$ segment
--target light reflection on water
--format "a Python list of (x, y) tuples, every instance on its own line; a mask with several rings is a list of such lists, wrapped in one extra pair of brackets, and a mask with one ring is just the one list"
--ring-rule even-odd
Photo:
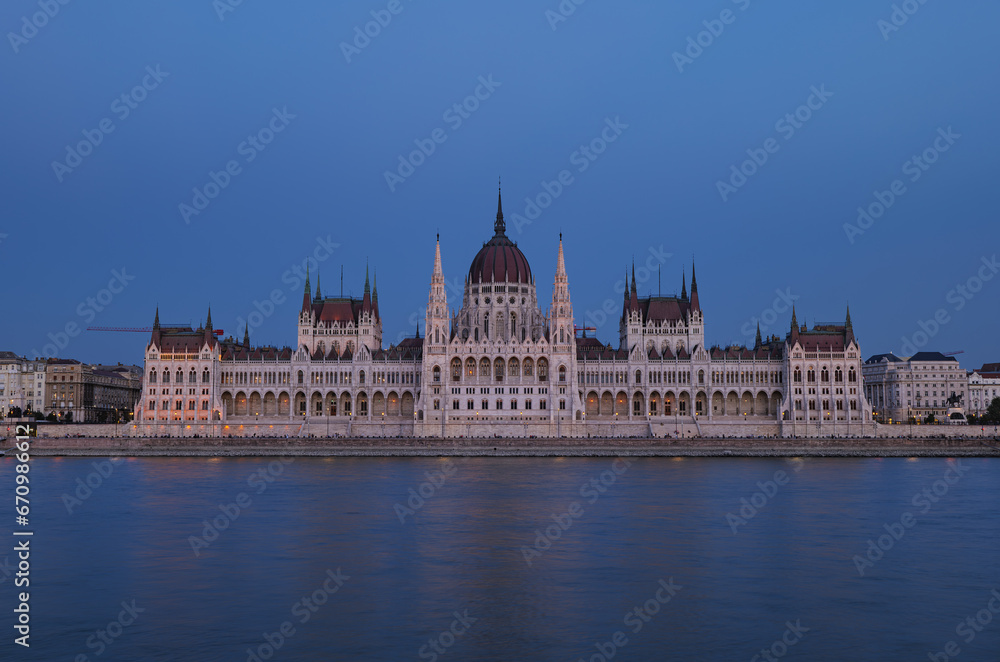
[[(456, 611), (477, 619), (439, 658), (443, 660), (588, 660), (620, 630), (628, 640), (615, 660), (746, 660), (782, 636), (787, 620), (810, 629), (783, 659), (822, 660), (922, 659), (955, 639), (968, 659), (990, 659), (1000, 647), (1000, 622), (990, 624), (968, 645), (954, 633), (957, 623), (987, 606), (992, 588), (1000, 588), (1000, 462), (995, 459), (963, 459), (969, 471), (924, 513), (912, 498), (942, 478), (949, 463), (938, 459), (803, 459), (800, 472), (791, 460), (726, 458), (633, 458), (625, 473), (611, 474), (611, 458), (453, 458), (454, 472), (436, 487), (421, 486), (448, 464), (439, 458), (299, 458), (284, 466), (269, 458), (146, 458), (124, 461), (69, 516), (61, 498), (92, 470), (93, 458), (35, 459), (32, 464), (32, 648), (17, 652), (19, 659), (162, 660), (244, 660), (287, 620), (295, 630), (272, 660), (416, 660), (423, 645), (452, 626)], [(860, 578), (853, 559), (907, 511), (917, 522)], [(98, 658), (85, 642), (133, 600), (145, 611)], [(735, 534), (726, 519), (781, 469), (790, 477)], [(684, 587), (636, 632), (624, 622), (627, 613), (653, 599), (662, 578)], [(300, 599), (313, 595), (337, 568), (350, 579), (304, 622)], [(190, 542), (215, 518), (226, 528), (195, 556)], [(431, 495), (401, 524), (394, 505), (407, 503), (409, 489)], [(13, 502), (13, 462), (0, 460), (0, 493)], [(236, 502), (241, 492), (250, 503), (230, 524), (218, 507)], [(2, 631), (12, 633), (11, 591), (3, 590)], [(604, 477), (603, 491), (580, 491)], [(0, 645), (4, 659), (13, 648), (9, 636)], [(575, 501), (582, 515), (566, 516)]]

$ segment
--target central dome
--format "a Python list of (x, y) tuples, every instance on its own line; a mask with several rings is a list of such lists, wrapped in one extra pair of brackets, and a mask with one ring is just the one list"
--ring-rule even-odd
[(516, 244), (505, 235), (505, 225), (503, 217), (501, 200), (498, 192), (498, 208), (495, 226), (495, 235), (490, 241), (485, 243), (472, 262), (469, 272), (469, 280), (473, 283), (513, 283), (532, 284), (532, 279), (530, 268), (527, 260)]

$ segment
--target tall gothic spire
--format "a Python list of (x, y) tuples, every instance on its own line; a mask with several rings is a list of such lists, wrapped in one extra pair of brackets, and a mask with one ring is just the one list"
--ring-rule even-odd
[(315, 296), (317, 300), (321, 300), (322, 299), (320, 279), (321, 275), (318, 271), (317, 278), (317, 289), (316, 294)]
[(692, 275), (691, 298), (691, 306), (692, 310), (700, 310), (700, 302), (698, 293), (694, 262), (692, 262)]
[(249, 349), (250, 345), (248, 327), (248, 322), (245, 327), (245, 332), (244, 336), (243, 343), (244, 348)]
[(157, 305), (156, 309), (153, 327), (153, 330), (158, 330), (160, 329), (160, 325), (158, 311), (158, 307)]
[(758, 321), (756, 331), (756, 336), (754, 349), (759, 349), (762, 344), (762, 339), (761, 335), (759, 322)]
[(686, 273), (682, 270), (682, 283), (681, 300), (683, 301), (687, 300), (686, 277)]
[(309, 310), (311, 303), (311, 290), (309, 268), (308, 260), (306, 264), (307, 270), (303, 294), (302, 310), (303, 312)]
[(503, 216), (501, 192), (498, 184), (498, 207), (495, 225), (495, 235), (505, 235), (505, 224)]
[(362, 305), (362, 312), (367, 312), (371, 311), (372, 306), (369, 273), (368, 265), (366, 263), (366, 275)]
[(210, 305), (208, 308), (206, 328), (207, 330), (211, 331), (213, 330), (213, 326), (211, 314), (211, 310)]

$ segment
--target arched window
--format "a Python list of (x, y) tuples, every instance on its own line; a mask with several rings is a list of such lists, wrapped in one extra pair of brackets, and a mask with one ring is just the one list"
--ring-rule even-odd
[(843, 374), (842, 370), (840, 366), (836, 366), (834, 374), (835, 380), (837, 382), (843, 382)]
[[(303, 384), (304, 382), (304, 375), (303, 371), (299, 370), (298, 373), (297, 377), (298, 381), (298, 384)], [(364, 373), (362, 371), (361, 376), (361, 383), (364, 383), (364, 376), (363, 378)]]
[(210, 379), (210, 373), (207, 367), (203, 369), (202, 378), (202, 383), (209, 383)]
[(433, 382), (438, 383), (441, 381), (441, 370), (439, 366), (434, 366), (432, 372)]
[(195, 371), (192, 367), (189, 372), (188, 382), (194, 384), (192, 383), (197, 383), (197, 376)]
[(856, 382), (857, 380), (857, 376), (855, 371), (853, 367), (851, 367), (848, 374), (848, 378), (850, 382)]
[(169, 369), (165, 369), (162, 376), (162, 382), (165, 383), (169, 383), (170, 381), (170, 374)]
[(538, 381), (547, 381), (548, 375), (548, 366), (546, 358), (540, 358), (537, 363), (538, 375)]
[(490, 377), (490, 360), (484, 357), (480, 360), (479, 365), (479, 371), (480, 377)]
[(811, 367), (810, 367), (807, 372), (807, 381), (810, 382), (814, 382), (816, 381), (815, 370)]
[(451, 365), (452, 381), (459, 381), (461, 377), (462, 367), (462, 363), (460, 359), (456, 357), (451, 361)]
[(512, 357), (508, 362), (508, 369), (507, 374), (511, 377), (519, 377), (520, 373), (520, 365), (517, 358)]
[(183, 373), (181, 368), (178, 368), (176, 372), (176, 376), (175, 381), (177, 383), (183, 383)]
[[(641, 371), (636, 369), (635, 376), (635, 384), (641, 384)], [(564, 381), (563, 376), (564, 368), (560, 366), (560, 381)]]
[(157, 373), (155, 369), (150, 370), (149, 382), (152, 383), (157, 383)]
[(802, 380), (802, 376), (800, 367), (796, 367), (794, 371), (793, 377), (793, 381), (799, 384)]
[(468, 377), (474, 377), (476, 373), (476, 363), (474, 359), (470, 357), (466, 361), (466, 372)]
[(503, 359), (499, 357), (495, 359), (493, 367), (494, 372), (494, 376), (497, 381), (503, 380), (504, 374), (504, 368), (505, 364)]
[(522, 364), (522, 373), (524, 377), (532, 377), (534, 372), (534, 361), (530, 358), (525, 358)]
[(829, 380), (829, 372), (826, 366), (824, 366), (821, 371), (821, 381), (826, 382), (830, 381)]

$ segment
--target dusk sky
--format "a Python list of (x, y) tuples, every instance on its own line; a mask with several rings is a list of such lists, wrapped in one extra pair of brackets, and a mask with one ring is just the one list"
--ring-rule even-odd
[[(864, 355), (932, 350), (955, 353), (965, 369), (1000, 359), (996, 346), (1000, 322), (996, 174), (1000, 4), (987, 0), (807, 3), (718, 0), (711, 2), (395, 2), (277, 2), (218, 0), (101, 3), (7, 0), (0, 5), (4, 143), (0, 256), (7, 296), (0, 322), (0, 350), (101, 362), (141, 363), (148, 334), (72, 331), (92, 326), (150, 327), (157, 304), (162, 322), (199, 325), (211, 304), (214, 325), (241, 337), (248, 318), (253, 344), (294, 345), (304, 263), (316, 258), (325, 294), (344, 294), (362, 295), (366, 265), (377, 275), (385, 347), (422, 326), (438, 231), (446, 280), (460, 285), (478, 248), (492, 236), (500, 176), (508, 231), (530, 261), (543, 311), (549, 304), (561, 230), (577, 325), (597, 326), (597, 336), (617, 347), (622, 278), (635, 259), (640, 295), (676, 293), (694, 258), (709, 344), (752, 343), (757, 319), (764, 334), (788, 332), (793, 299), (800, 322), (842, 322), (848, 303)], [(462, 296), (450, 288), (449, 303), (457, 309)]]

